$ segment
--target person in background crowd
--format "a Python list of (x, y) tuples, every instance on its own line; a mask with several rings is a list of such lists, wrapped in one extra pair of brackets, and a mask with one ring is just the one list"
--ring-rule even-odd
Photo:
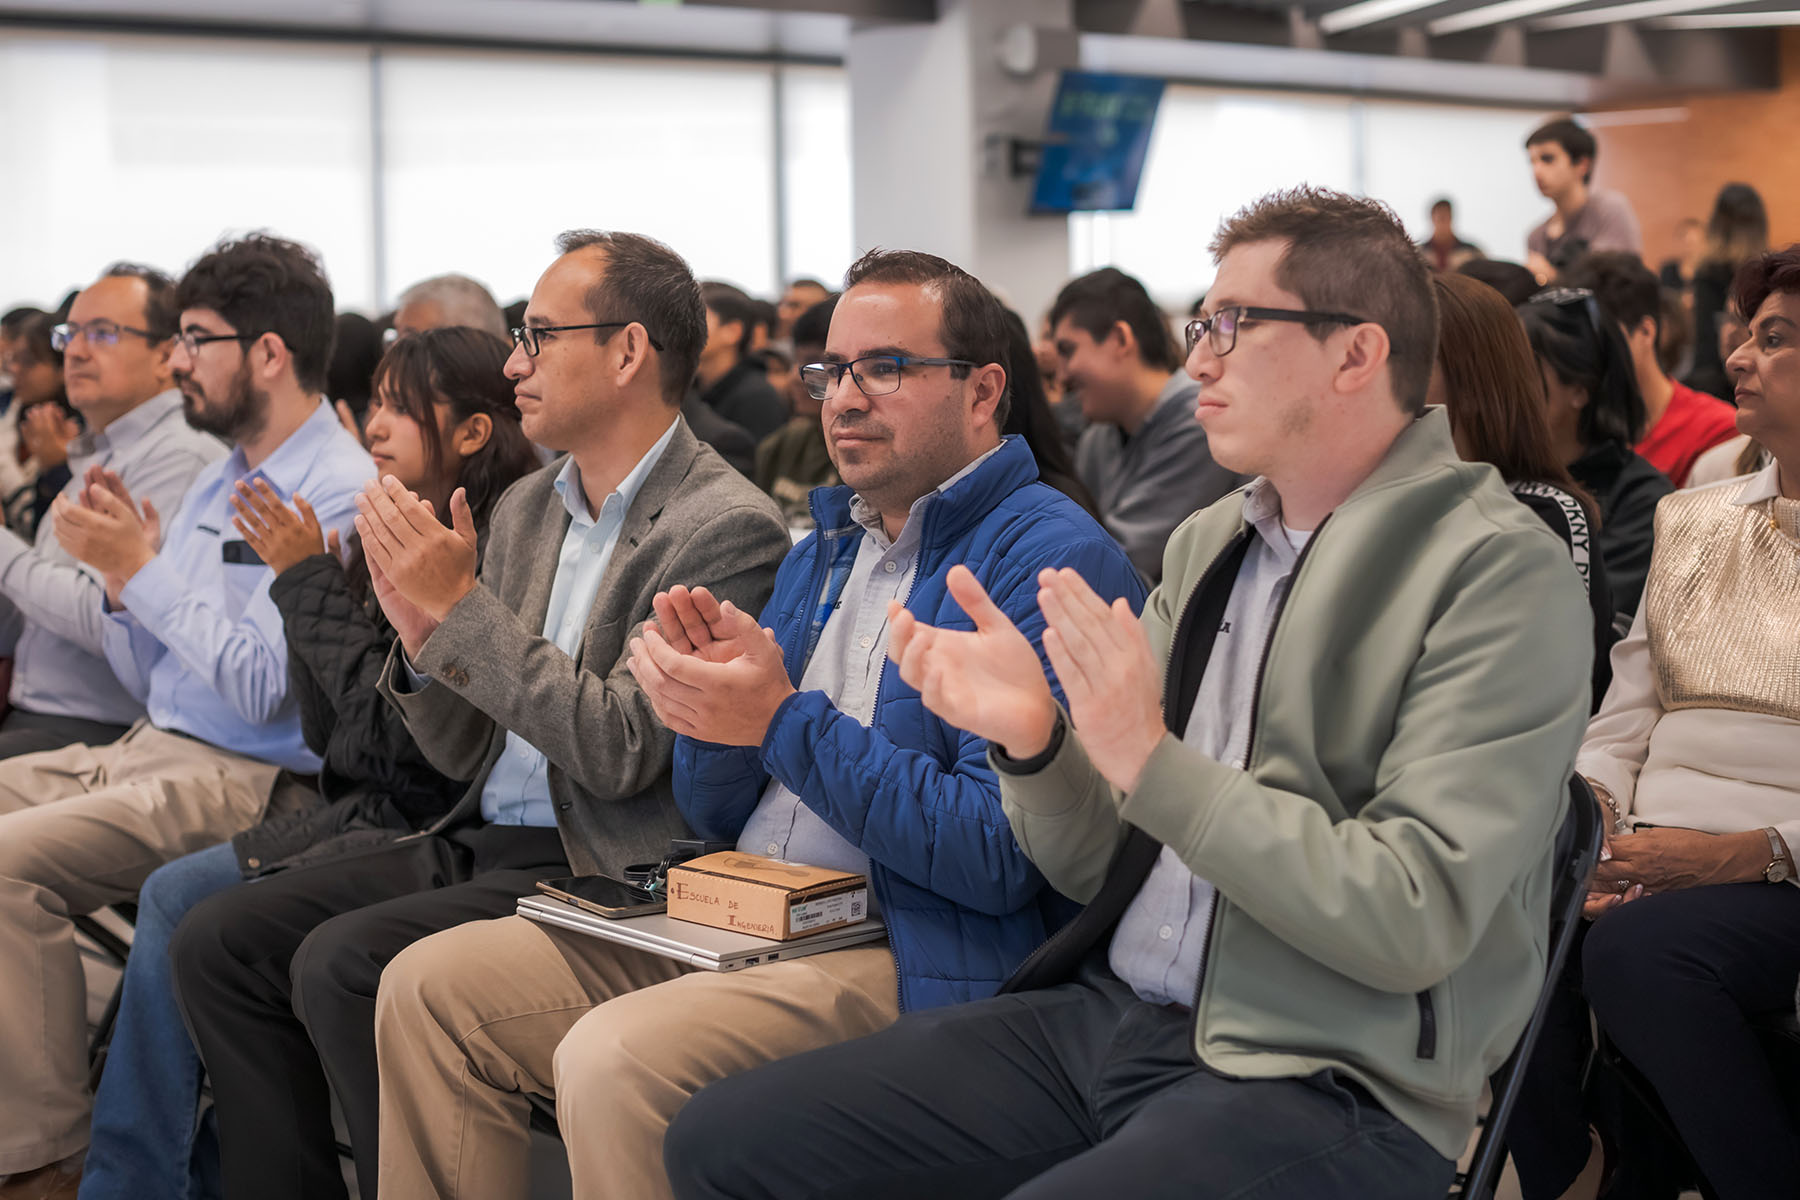
[(813, 396), (801, 377), (800, 369), (823, 359), (836, 296), (829, 296), (791, 322), (789, 330), (795, 360), (786, 395), (793, 414), (782, 428), (762, 441), (757, 448), (754, 483), (776, 501), (791, 531), (811, 531), (814, 523), (809, 501), (813, 488), (841, 483), (821, 423), (821, 402)]
[(1539, 294), (1518, 309), (1540, 370), (1552, 445), (1558, 460), (1566, 464), (1572, 477), (1597, 500), (1600, 512), (1598, 545), (1612, 593), (1616, 628), (1625, 629), (1637, 609), (1651, 557), (1656, 503), (1673, 489), (1667, 478), (1631, 449), (1644, 433), (1645, 409), (1630, 351), (1620, 327), (1603, 313), (1593, 292), (1582, 289), (1554, 289)]
[(392, 338), (402, 338), (430, 329), (452, 326), (462, 326), (479, 329), (505, 341), (509, 333), (506, 318), (490, 291), (479, 282), (465, 275), (451, 273), (428, 278), (409, 287), (400, 296), (393, 320)]
[(332, 357), (327, 373), (326, 391), (346, 428), (361, 438), (363, 423), (371, 400), (373, 375), (382, 355), (383, 341), (373, 322), (357, 313), (345, 312), (337, 315)]
[(1589, 711), (1597, 708), (1611, 679), (1609, 652), (1615, 640), (1613, 602), (1604, 564), (1595, 544), (1599, 514), (1597, 502), (1576, 482), (1553, 449), (1542, 395), (1543, 385), (1529, 341), (1514, 310), (1497, 291), (1478, 281), (1458, 274), (1438, 274), (1433, 280), (1439, 312), (1439, 342), (1426, 403), (1445, 406), (1458, 456), (1468, 462), (1486, 462), (1496, 468), (1516, 499), (1528, 507), (1563, 541), (1582, 580), (1592, 613), (1594, 654)]
[[(246, 1053), (283, 1061), (277, 1047), (308, 1035), (293, 1015), (287, 945), (271, 942), (254, 982), (226, 970), (188, 978), (182, 993), (208, 1048), (213, 1101), (205, 1137), (195, 1119), (204, 1071), (179, 1011), (168, 946), (177, 926), (195, 905), (245, 879), (278, 878), (202, 912), (190, 939), (217, 938), (209, 923), (250, 906), (304, 923), (342, 887), (340, 876), (307, 868), (382, 849), (431, 825), (451, 807), (462, 788), (432, 767), (375, 685), (396, 636), (372, 595), (367, 561), (356, 542), (346, 565), (303, 499), (284, 505), (267, 486), (240, 488), (234, 525), (275, 576), (269, 594), (282, 616), (292, 682), (308, 747), (320, 756), (320, 809), (270, 820), (155, 870), (144, 883), (105, 1073), (95, 1099), (91, 1141), (81, 1185), (81, 1200), (184, 1200), (218, 1194), (217, 1115), (253, 1158), (258, 1130), (246, 1118), (276, 1097), (242, 1094), (238, 1046), (221, 1036), (223, 997), (238, 1016), (270, 998), (286, 1019), (264, 1023)], [(504, 489), (538, 466), (502, 370), (509, 348), (491, 334), (465, 326), (424, 331), (394, 344), (378, 368), (368, 423), (368, 442), (378, 471), (431, 499), (440, 519), (451, 514), (450, 496), (462, 488), (479, 537)], [(282, 1080), (285, 1096), (305, 1087), (308, 1075)]]
[(773, 332), (773, 339), (778, 342), (785, 342), (791, 346), (795, 344), (793, 326), (802, 314), (831, 297), (833, 293), (828, 287), (817, 279), (802, 277), (791, 280), (777, 305), (777, 319)]
[(1514, 1046), (1541, 988), (1552, 847), (1587, 709), (1589, 615), (1567, 553), (1486, 466), (1458, 462), (1443, 411), (1424, 407), (1437, 337), (1426, 263), (1393, 213), (1373, 202), (1315, 188), (1268, 197), (1226, 222), (1212, 244), (1220, 265), (1205, 316), (1190, 324), (1188, 368), (1202, 383), (1200, 412), (1218, 459), (1259, 478), (1195, 516), (1170, 541), (1163, 580), (1139, 619), (1062, 570), (1038, 575), (1043, 640), (1068, 702), (1056, 702), (1027, 639), (970, 579), (956, 589), (963, 611), (947, 629), (897, 615), (890, 653), (936, 717), (985, 738), (1014, 836), (1055, 887), (1087, 909), (1027, 962), (998, 997), (905, 1016), (885, 1032), (728, 1078), (696, 1094), (669, 1130), (663, 1157), (679, 1200), (891, 1197), (1256, 1197), (1261, 1200), (1440, 1200), (1469, 1138), (1487, 1078)]
[(7, 474), (13, 475), (12, 489), (0, 497), (6, 528), (29, 542), (56, 497), (69, 482), (68, 445), (82, 430), (74, 409), (68, 403), (64, 381), (63, 353), (54, 346), (57, 321), (53, 313), (24, 318), (17, 329), (9, 362), (14, 384), (9, 416), (16, 426), (17, 440)]
[[(52, 344), (62, 348), (68, 397), (90, 430), (69, 444), (71, 481), (62, 494), (77, 502), (91, 467), (113, 471), (129, 491), (146, 499), (160, 512), (174, 513), (200, 470), (226, 453), (218, 439), (191, 428), (183, 418), (181, 394), (171, 385), (170, 360), (178, 317), (174, 281), (153, 269), (117, 262), (78, 295), (67, 323), (52, 330)], [(104, 585), (62, 547), (47, 524), (41, 524), (34, 542), (0, 529), (0, 622), (5, 628), (1, 650), (13, 659), (10, 710), (0, 725), (0, 759), (75, 744), (101, 745), (114, 741), (145, 712), (142, 703), (124, 688), (105, 658), (105, 624)], [(53, 405), (35, 411), (57, 412)]]
[(1073, 456), (1049, 403), (1038, 366), (1038, 356), (1021, 316), (1010, 308), (1005, 310), (1008, 327), (1008, 370), (1009, 403), (1003, 433), (1021, 435), (1033, 451), (1042, 480), (1077, 503), (1096, 520), (1100, 519), (1099, 507), (1092, 494), (1075, 471)]
[(1695, 460), (1702, 452), (1737, 435), (1734, 408), (1711, 395), (1702, 394), (1666, 376), (1658, 359), (1663, 292), (1653, 273), (1636, 256), (1621, 252), (1597, 252), (1582, 259), (1558, 279), (1563, 286), (1592, 290), (1604, 314), (1620, 325), (1625, 336), (1646, 414), (1645, 431), (1633, 450), (1663, 473), (1677, 489), (1684, 486)]
[(131, 898), (152, 870), (280, 812), (315, 805), (317, 793), (299, 777), (318, 771), (319, 760), (304, 744), (278, 612), (268, 595), (274, 575), (233, 532), (231, 498), (238, 482), (266, 481), (285, 502), (303, 494), (327, 529), (347, 528), (355, 494), (375, 468), (360, 443), (344, 431), (321, 394), (333, 330), (332, 293), (316, 256), (294, 243), (257, 233), (211, 249), (190, 268), (176, 290), (180, 322), (169, 361), (188, 424), (232, 443), (231, 452), (202, 469), (176, 509), (166, 513), (128, 491), (117, 471), (90, 468), (77, 499), (57, 498), (53, 531), (62, 548), (98, 576), (105, 588), (104, 651), (118, 680), (149, 714), (122, 738), (105, 746), (77, 745), (0, 761), (0, 932), (10, 949), (0, 988), (0, 1171), (29, 1176), (9, 1184), (66, 1188), (89, 1137), (85, 988), (70, 918)]
[(1430, 208), (1432, 233), (1418, 245), (1433, 269), (1440, 272), (1453, 270), (1470, 260), (1481, 257), (1482, 253), (1478, 246), (1461, 238), (1455, 231), (1453, 202), (1447, 198), (1438, 198)]
[(1082, 432), (1086, 426), (1078, 397), (1064, 387), (1059, 357), (1047, 313), (1040, 322), (1032, 346), (1037, 369), (1036, 373), (1056, 421), (1059, 434), (1071, 458), (1075, 452)]
[[(820, 528), (788, 556), (760, 620), (695, 588), (656, 597), (656, 618), (634, 642), (630, 668), (663, 721), (676, 731), (676, 802), (697, 833), (753, 854), (864, 873), (889, 940), (735, 972), (716, 973), (518, 917), (464, 926), (410, 947), (383, 975), (378, 1013), (383, 1109), (382, 1196), (389, 1200), (453, 1200), (522, 1195), (529, 1183), (527, 1093), (555, 1095), (577, 1198), (666, 1196), (661, 1133), (689, 1094), (712, 1079), (886, 1027), (902, 1008), (929, 1009), (984, 996), (1072, 914), (1072, 904), (1046, 887), (1007, 828), (982, 741), (927, 714), (884, 650), (901, 605), (933, 621), (958, 612), (948, 580), (977, 571), (1008, 611), (1036, 630), (1035, 577), (1042, 568), (1080, 572), (1107, 599), (1135, 609), (1143, 587), (1120, 549), (1096, 522), (1041, 482), (1023, 439), (1004, 437), (1006, 331), (1001, 305), (976, 279), (934, 255), (878, 249), (851, 266), (829, 328), (827, 352), (806, 370), (844, 486), (814, 493)], [(1043, 681), (1039, 652), (1025, 651)]]
[(706, 306), (708, 339), (694, 377), (700, 399), (718, 415), (749, 432), (753, 445), (778, 430), (789, 416), (786, 403), (772, 388), (759, 364), (747, 360), (753, 330), (759, 318), (756, 302), (741, 290), (727, 283), (712, 281), (701, 284), (701, 293)]
[(465, 784), (455, 804), (416, 835), (208, 899), (178, 929), (169, 951), (178, 994), (221, 1095), (221, 1144), (227, 1193), (268, 1199), (344, 1196), (330, 1098), (340, 1097), (362, 1195), (373, 1196), (389, 1122), (377, 1118), (376, 987), (389, 960), (414, 941), (459, 924), (507, 915), (539, 879), (594, 872), (621, 877), (627, 864), (658, 859), (686, 828), (674, 805), (668, 774), (673, 738), (625, 667), (628, 640), (652, 610), (652, 597), (682, 579), (701, 583), (735, 604), (760, 609), (790, 540), (772, 503), (695, 439), (677, 415), (705, 336), (704, 311), (688, 266), (668, 247), (638, 234), (569, 231), (535, 289), (506, 368), (526, 437), (563, 453), (557, 461), (519, 480), (495, 507), (486, 548), (480, 555), (468, 496), (448, 496), (449, 528), (439, 505), (388, 477), (364, 491), (357, 527), (378, 603), (397, 636), (376, 684), (432, 767)]
[(0, 314), (0, 502), (26, 484), (28, 479), (19, 454), (19, 432), (15, 399), (15, 382), (12, 371), (12, 359), (19, 346), (22, 330), (29, 319), (44, 314), (42, 310), (32, 306), (19, 306)]
[(1163, 314), (1136, 278), (1109, 266), (1066, 283), (1051, 307), (1049, 317), (1065, 390), (1076, 395), (1088, 424), (1076, 449), (1076, 471), (1099, 505), (1102, 521), (1148, 581), (1160, 579), (1163, 550), (1172, 531), (1191, 514), (1244, 483), (1245, 478), (1216, 464), (1208, 449), (1206, 431), (1194, 418), (1199, 386), (1180, 369), (1180, 353)]
[(1694, 274), (1692, 288), (1695, 349), (1693, 362), (1684, 380), (1692, 388), (1723, 399), (1730, 396), (1734, 384), (1723, 366), (1731, 351), (1721, 347), (1718, 333), (1721, 317), (1728, 307), (1728, 294), (1735, 273), (1743, 263), (1769, 249), (1769, 225), (1766, 209), (1758, 191), (1745, 183), (1729, 183), (1720, 189), (1707, 224), (1705, 253)]
[(1686, 305), (1691, 305), (1693, 281), (1698, 268), (1704, 258), (1706, 247), (1705, 223), (1694, 217), (1685, 217), (1676, 222), (1673, 232), (1673, 239), (1680, 253), (1663, 261), (1658, 271), (1659, 283), (1666, 289), (1677, 294)]
[(1457, 269), (1457, 273), (1479, 281), (1495, 289), (1515, 307), (1523, 303), (1542, 288), (1530, 270), (1519, 264), (1502, 260), (1479, 258), (1465, 262)]
[[(1739, 425), (1769, 450), (1773, 461), (1752, 476), (1671, 495), (1656, 510), (1656, 547), (1643, 604), (1614, 655), (1614, 683), (1588, 730), (1576, 767), (1593, 786), (1609, 836), (1588, 895), (1589, 926), (1579, 957), (1580, 984), (1601, 1030), (1653, 1088), (1717, 1200), (1763, 1200), (1800, 1178), (1800, 1138), (1754, 1024), (1767, 1016), (1791, 1013), (1800, 965), (1800, 890), (1794, 886), (1800, 815), (1800, 596), (1791, 583), (1800, 567), (1800, 247), (1751, 258), (1734, 280), (1732, 302), (1751, 319), (1752, 338), (1726, 360), (1736, 386)], [(1520, 1162), (1525, 1197), (1592, 1196), (1608, 1154), (1589, 1126), (1580, 1088), (1586, 1021), (1579, 1020), (1572, 1039), (1540, 1044), (1539, 1067), (1562, 1087), (1518, 1108), (1536, 1152)], [(1620, 1166), (1633, 1168), (1633, 1146), (1621, 1146)], [(1682, 1180), (1655, 1180), (1671, 1195)]]
[(1674, 380), (1685, 375), (1692, 361), (1693, 337), (1693, 323), (1690, 308), (1680, 294), (1663, 287), (1660, 298), (1660, 320), (1655, 351), (1657, 364), (1665, 374)]
[(1527, 265), (1541, 285), (1549, 283), (1556, 274), (1590, 252), (1614, 250), (1642, 254), (1639, 224), (1628, 200), (1620, 193), (1594, 188), (1591, 183), (1599, 145), (1591, 132), (1567, 116), (1547, 123), (1528, 136), (1526, 145), (1537, 190), (1555, 205), (1554, 213), (1527, 235)]

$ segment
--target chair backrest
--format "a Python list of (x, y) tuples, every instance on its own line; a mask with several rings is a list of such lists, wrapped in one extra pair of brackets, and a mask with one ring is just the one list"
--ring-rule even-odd
[(1492, 1197), (1505, 1155), (1504, 1132), (1518, 1098), (1519, 1085), (1531, 1057), (1551, 999), (1579, 925), (1587, 887), (1601, 848), (1602, 832), (1599, 805), (1586, 781), (1576, 774), (1569, 781), (1569, 808), (1556, 839), (1554, 855), (1555, 870), (1549, 917), (1549, 948), (1546, 976), (1528, 1024), (1511, 1054), (1490, 1080), (1491, 1104), (1468, 1171), (1458, 1176), (1450, 1195), (1485, 1200)]

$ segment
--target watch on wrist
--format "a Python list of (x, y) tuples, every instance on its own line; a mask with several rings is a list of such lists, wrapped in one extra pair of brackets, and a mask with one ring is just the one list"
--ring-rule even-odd
[(1767, 883), (1781, 883), (1787, 880), (1793, 873), (1784, 842), (1775, 829), (1766, 826), (1763, 830), (1769, 841), (1771, 854), (1771, 861), (1761, 874)]

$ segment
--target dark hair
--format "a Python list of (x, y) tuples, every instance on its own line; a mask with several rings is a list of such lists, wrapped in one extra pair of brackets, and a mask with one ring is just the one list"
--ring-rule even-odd
[[(894, 284), (919, 286), (936, 294), (941, 306), (939, 335), (947, 357), (964, 359), (982, 366), (998, 363), (1009, 377), (994, 415), (997, 427), (1005, 430), (1010, 408), (1009, 340), (1004, 307), (978, 279), (944, 259), (920, 251), (875, 249), (870, 250), (849, 267), (845, 279), (845, 290), (865, 283), (871, 285)], [(950, 368), (954, 378), (968, 378), (969, 368)]]
[(1694, 336), (1693, 322), (1679, 291), (1665, 287), (1661, 292), (1661, 310), (1657, 340), (1657, 356), (1659, 365), (1664, 373), (1672, 376), (1686, 357), (1692, 345)]
[(1439, 197), (1433, 201), (1428, 211), (1433, 214), (1441, 208), (1454, 212), (1454, 206), (1452, 201), (1447, 197)]
[(334, 349), (328, 370), (326, 393), (332, 400), (342, 400), (360, 420), (368, 408), (373, 389), (373, 375), (382, 357), (383, 345), (381, 334), (371, 320), (357, 313), (345, 312), (337, 316)]
[(1655, 319), (1660, 336), (1662, 312), (1662, 288), (1655, 274), (1633, 253), (1621, 251), (1600, 251), (1585, 255), (1560, 274), (1558, 285), (1593, 290), (1603, 312), (1628, 331), (1634, 330), (1646, 319)]
[(1119, 322), (1124, 322), (1137, 342), (1139, 358), (1144, 364), (1172, 372), (1180, 367), (1183, 360), (1167, 319), (1138, 279), (1114, 267), (1106, 267), (1076, 278), (1063, 286), (1050, 309), (1048, 320), (1052, 331), (1066, 318), (1099, 342), (1109, 336)]
[(1540, 290), (1540, 285), (1532, 271), (1520, 264), (1511, 261), (1477, 258), (1464, 263), (1455, 272), (1469, 277), (1496, 289), (1513, 307), (1522, 304)]
[(754, 331), (762, 315), (758, 302), (741, 289), (728, 283), (708, 280), (701, 283), (700, 294), (706, 309), (716, 316), (720, 324), (738, 323), (740, 327), (738, 350), (740, 355), (747, 352), (753, 340)]
[(1548, 298), (1531, 300), (1518, 308), (1533, 352), (1566, 384), (1584, 389), (1590, 398), (1579, 414), (1578, 435), (1586, 447), (1612, 440), (1630, 447), (1640, 441), (1646, 420), (1646, 410), (1623, 333), (1602, 311), (1593, 296), (1559, 302)]
[(100, 278), (129, 278), (141, 280), (145, 284), (144, 317), (145, 327), (160, 340), (172, 337), (178, 332), (180, 309), (177, 299), (177, 285), (169, 275), (155, 268), (131, 262), (121, 261), (110, 264), (101, 274)]
[[(705, 310), (699, 287), (685, 261), (664, 243), (640, 234), (591, 230), (570, 230), (557, 237), (556, 247), (564, 255), (587, 249), (598, 249), (606, 258), (606, 269), (586, 294), (586, 303), (594, 322), (625, 320), (639, 322), (660, 346), (661, 385), (664, 401), (677, 408), (684, 400), (706, 340)], [(602, 341), (617, 330), (597, 330), (596, 341)]]
[[(53, 364), (59, 372), (63, 369), (64, 354), (54, 349), (52, 342), (52, 331), (58, 320), (54, 313), (37, 312), (24, 318), (18, 325), (15, 334), (21, 346), (35, 362)], [(66, 391), (59, 375), (55, 393), (28, 406), (18, 403), (12, 405), (12, 416), (15, 422), (22, 421), (25, 412), (41, 403), (56, 403), (65, 413), (73, 415), (74, 410), (67, 400)], [(22, 440), (18, 447), (20, 462), (24, 461), (25, 446)]]
[(1706, 227), (1707, 245), (1706, 260), (1723, 263), (1733, 268), (1769, 248), (1769, 224), (1766, 209), (1758, 192), (1748, 184), (1733, 182), (1723, 186), (1717, 196)]
[(1800, 243), (1779, 251), (1766, 251), (1747, 261), (1739, 268), (1731, 285), (1730, 298), (1732, 307), (1748, 325), (1765, 301), (1774, 293), (1800, 293)]
[(535, 451), (522, 431), (510, 381), (502, 374), (511, 346), (489, 332), (467, 326), (450, 326), (422, 332), (392, 343), (374, 371), (372, 390), (378, 394), (385, 389), (397, 412), (413, 419), (421, 427), (427, 465), (434, 471), (442, 468), (441, 428), (434, 406), (441, 403), (449, 408), (449, 428), (481, 412), (489, 415), (494, 430), (486, 443), (462, 464), (458, 479), (477, 523), (484, 526), (498, 497), (511, 483), (539, 466)]
[(1582, 160), (1588, 161), (1588, 167), (1583, 176), (1583, 183), (1591, 182), (1594, 162), (1597, 158), (1598, 144), (1593, 134), (1570, 117), (1559, 117), (1548, 122), (1533, 131), (1525, 141), (1526, 148), (1545, 143), (1553, 143), (1561, 147), (1572, 163)]
[(828, 339), (830, 323), (839, 299), (836, 294), (830, 294), (828, 298), (808, 308), (795, 319), (791, 332), (791, 341), (796, 348), (802, 345), (824, 346)]
[(796, 277), (788, 282), (787, 289), (802, 287), (813, 288), (831, 295), (831, 289), (820, 280), (810, 277)]
[(1492, 287), (1466, 276), (1443, 272), (1433, 279), (1440, 311), (1437, 368), (1444, 376), (1447, 414), (1459, 439), (1474, 460), (1492, 464), (1507, 483), (1523, 481), (1547, 484), (1577, 498), (1596, 527), (1599, 517), (1597, 504), (1557, 460), (1543, 406), (1542, 386), (1529, 340), (1512, 306)]
[(33, 306), (26, 305), (13, 308), (0, 315), (0, 331), (10, 335), (16, 333), (29, 318), (44, 314), (44, 310)]
[(325, 389), (335, 329), (333, 294), (318, 257), (305, 246), (264, 233), (252, 233), (241, 239), (219, 243), (191, 266), (177, 287), (177, 310), (204, 308), (214, 310), (241, 335), (272, 333), (280, 337), (291, 355), (297, 384), (306, 391), (321, 392)]
[(1029, 333), (1019, 313), (1003, 308), (1008, 334), (1008, 377), (1012, 381), (1010, 411), (1002, 429), (1002, 434), (1019, 434), (1026, 442), (1036, 459), (1043, 482), (1065, 494), (1098, 520), (1100, 516), (1098, 506), (1091, 492), (1081, 481), (1048, 400), (1042, 379), (1037, 369), (1035, 353)]
[[(1349, 313), (1380, 325), (1390, 338), (1390, 372), (1395, 400), (1406, 414), (1423, 411), (1435, 355), (1437, 314), (1429, 270), (1394, 211), (1379, 202), (1321, 188), (1303, 186), (1266, 195), (1223, 223), (1209, 246), (1216, 263), (1236, 246), (1272, 241), (1288, 243), (1275, 272), (1277, 285), (1300, 298), (1306, 309)], [(1343, 326), (1324, 323), (1308, 326), (1320, 341)]]

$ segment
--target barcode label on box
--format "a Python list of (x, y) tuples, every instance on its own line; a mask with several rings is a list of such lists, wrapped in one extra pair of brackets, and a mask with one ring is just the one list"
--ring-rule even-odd
[(838, 924), (859, 922), (867, 916), (867, 888), (861, 888), (818, 899), (795, 903), (790, 908), (789, 929), (791, 936)]

